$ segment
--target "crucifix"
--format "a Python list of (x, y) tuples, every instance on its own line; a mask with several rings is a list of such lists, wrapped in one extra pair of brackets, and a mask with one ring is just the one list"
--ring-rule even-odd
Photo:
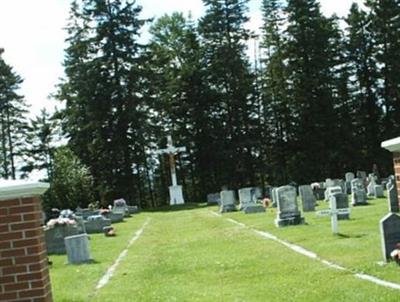
[(339, 234), (338, 225), (338, 215), (341, 214), (350, 214), (350, 210), (349, 208), (345, 208), (337, 209), (336, 198), (332, 196), (330, 198), (330, 209), (318, 211), (316, 214), (320, 217), (326, 216), (330, 216), (331, 218), (331, 223), (332, 233), (336, 235)]
[(185, 152), (187, 147), (174, 147), (171, 135), (167, 136), (167, 149), (161, 149), (156, 151), (156, 154), (169, 154), (169, 160), (171, 175), (171, 181), (172, 185), (169, 187), (170, 199), (170, 205), (184, 204), (184, 201), (182, 191), (182, 186), (177, 185), (176, 167), (175, 156), (180, 152)]

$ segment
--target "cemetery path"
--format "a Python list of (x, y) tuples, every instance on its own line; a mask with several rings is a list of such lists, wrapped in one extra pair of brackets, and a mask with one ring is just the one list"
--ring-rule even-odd
[(242, 225), (235, 225), (225, 219), (217, 219), (206, 209), (195, 209), (195, 210), (148, 213), (144, 214), (152, 219), (144, 233), (129, 250), (107, 285), (102, 288), (92, 300), (98, 301), (277, 301), (398, 301), (399, 292), (355, 278), (350, 271), (333, 270), (314, 259), (309, 259), (288, 249), (277, 242), (260, 239), (259, 235), (249, 229), (244, 229)]

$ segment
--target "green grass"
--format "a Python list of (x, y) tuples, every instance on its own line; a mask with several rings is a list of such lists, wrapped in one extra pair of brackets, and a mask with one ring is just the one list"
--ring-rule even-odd
[[(116, 226), (118, 237), (106, 238), (102, 235), (91, 235), (91, 253), (97, 263), (78, 266), (65, 266), (66, 256), (52, 256), (53, 266), (50, 271), (55, 301), (263, 301), (399, 301), (400, 291), (392, 290), (355, 278), (351, 273), (330, 269), (319, 262), (298, 254), (278, 243), (261, 238), (249, 228), (241, 228), (224, 219), (229, 217), (244, 223), (249, 227), (270, 232), (285, 240), (295, 243), (315, 252), (321, 257), (358, 272), (365, 272), (389, 281), (400, 282), (400, 268), (392, 264), (381, 266), (376, 263), (381, 260), (378, 221), (387, 213), (385, 200), (371, 200), (371, 205), (352, 209), (351, 221), (340, 221), (339, 226), (342, 236), (331, 235), (329, 218), (316, 218), (314, 213), (306, 213), (307, 225), (277, 229), (274, 225), (275, 209), (268, 209), (267, 213), (248, 215), (239, 212), (226, 214), (222, 217), (214, 217), (209, 210), (217, 211), (217, 207), (207, 208), (194, 206), (156, 212), (141, 213)], [(134, 234), (147, 219), (151, 219), (142, 236), (135, 242), (107, 285), (96, 292), (96, 284), (126, 246)]]

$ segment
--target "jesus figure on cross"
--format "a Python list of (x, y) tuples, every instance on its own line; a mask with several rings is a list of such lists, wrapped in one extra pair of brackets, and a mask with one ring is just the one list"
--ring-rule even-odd
[(170, 205), (184, 204), (184, 200), (182, 190), (182, 186), (178, 185), (177, 182), (176, 169), (175, 156), (180, 152), (185, 152), (187, 147), (177, 147), (173, 146), (172, 137), (169, 135), (167, 138), (168, 143), (166, 149), (161, 149), (156, 151), (156, 154), (169, 154), (169, 159), (171, 175), (171, 181), (172, 185), (169, 187), (170, 199)]

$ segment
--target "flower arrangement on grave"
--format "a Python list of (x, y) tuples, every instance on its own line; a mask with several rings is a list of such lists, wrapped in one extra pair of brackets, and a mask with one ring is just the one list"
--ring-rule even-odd
[(264, 198), (262, 201), (263, 207), (266, 208), (271, 204), (271, 200), (268, 198)]
[(49, 220), (46, 225), (48, 228), (52, 228), (56, 226), (72, 225), (76, 225), (76, 221), (72, 219), (60, 217), (58, 218)]
[(393, 250), (390, 255), (393, 260), (398, 264), (400, 265), (400, 243), (397, 243), (396, 245), (396, 249)]

